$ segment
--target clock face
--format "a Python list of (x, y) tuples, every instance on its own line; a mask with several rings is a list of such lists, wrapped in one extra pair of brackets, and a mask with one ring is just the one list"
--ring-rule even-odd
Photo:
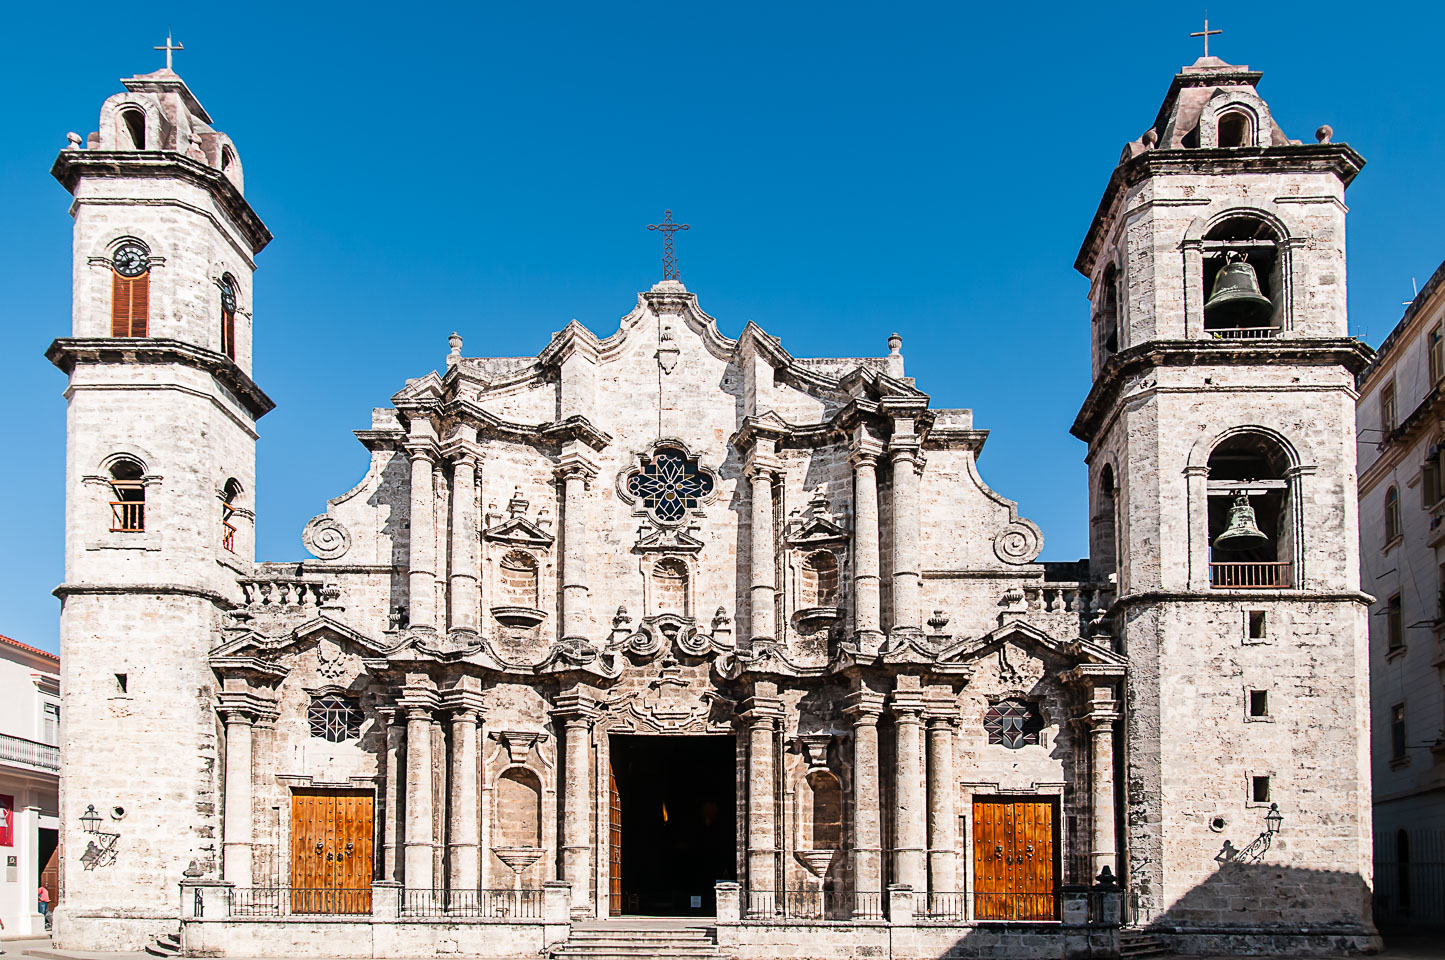
[(148, 256), (146, 251), (141, 247), (135, 244), (125, 244), (116, 250), (112, 258), (113, 267), (117, 273), (124, 277), (132, 278), (140, 276), (148, 270)]
[(233, 286), (229, 283), (223, 283), (221, 286), (221, 299), (223, 310), (229, 313), (234, 313), (237, 307), (237, 297)]

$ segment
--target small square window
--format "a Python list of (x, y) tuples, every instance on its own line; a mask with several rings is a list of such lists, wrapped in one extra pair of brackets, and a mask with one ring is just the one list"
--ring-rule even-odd
[(122, 694), (128, 693), (128, 675), (124, 673), (116, 673), (114, 675), (117, 686), (117, 691)]
[(1270, 776), (1264, 775), (1262, 776), (1252, 776), (1250, 794), (1252, 803), (1267, 803), (1271, 801)]
[(1269, 716), (1269, 695), (1267, 690), (1249, 690), (1248, 709), (1250, 718), (1263, 718)]
[(1247, 632), (1247, 639), (1255, 641), (1261, 641), (1267, 639), (1267, 616), (1265, 610), (1250, 610), (1246, 612)]

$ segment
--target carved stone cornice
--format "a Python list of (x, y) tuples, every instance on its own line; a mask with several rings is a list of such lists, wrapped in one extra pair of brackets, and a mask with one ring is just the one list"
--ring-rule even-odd
[(888, 697), (888, 706), (897, 723), (919, 723), (927, 706), (921, 691), (909, 690), (896, 690)]
[(751, 726), (762, 723), (769, 724), (779, 722), (785, 717), (783, 701), (778, 697), (756, 696), (745, 698), (740, 704), (737, 713), (738, 717)]
[(590, 727), (600, 716), (601, 712), (595, 699), (585, 694), (573, 692), (559, 694), (554, 700), (550, 716), (566, 725), (585, 725)]
[(850, 718), (855, 726), (862, 725), (876, 725), (882, 715), (886, 700), (886, 695), (872, 691), (854, 691), (843, 699), (842, 712)]
[(249, 725), (266, 720), (274, 719), (279, 713), (278, 706), (274, 700), (248, 692), (224, 691), (218, 695), (217, 712), (225, 724), (240, 723)]
[[(170, 338), (60, 338), (53, 341), (46, 352), (47, 359), (68, 375), (81, 363), (111, 363), (132, 366), (143, 364), (179, 364), (207, 372), (226, 388), (255, 421), (276, 407), (275, 403), (237, 365), (234, 360), (222, 353)], [(135, 390), (147, 389), (145, 385), (137, 383)]]
[(599, 470), (597, 466), (579, 452), (574, 450), (564, 454), (559, 458), (558, 465), (554, 470), (554, 474), (558, 480), (564, 482), (571, 477), (579, 477), (588, 484), (598, 476)]

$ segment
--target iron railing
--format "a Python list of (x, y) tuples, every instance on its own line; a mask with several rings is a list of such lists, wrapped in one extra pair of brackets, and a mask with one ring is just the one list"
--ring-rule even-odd
[[(962, 891), (928, 891), (925, 904), (916, 904), (914, 918), (935, 921), (966, 921), (969, 917), (969, 893)], [(919, 905), (925, 909), (918, 909)]]
[(359, 889), (271, 887), (237, 887), (228, 889), (230, 917), (279, 917), (322, 914), (343, 915), (370, 915), (372, 911), (372, 892), (369, 886)]
[(1059, 919), (1059, 897), (1053, 892), (1030, 893), (1020, 892), (976, 892), (972, 894), (974, 919), (978, 921), (1053, 921)]
[(145, 528), (145, 501), (112, 501), (110, 504), (112, 508), (112, 532), (143, 532)]
[(1272, 338), (1282, 331), (1277, 327), (1241, 327), (1239, 328), (1228, 328), (1212, 329), (1205, 331), (1215, 339), (1259, 339)]
[(867, 892), (820, 890), (791, 890), (787, 891), (750, 891), (746, 893), (747, 903), (744, 919), (759, 920), (776, 919), (825, 920), (884, 919), (883, 896), (880, 892)]
[(408, 888), (402, 892), (400, 903), (401, 915), (405, 917), (432, 917), (510, 919), (541, 919), (543, 915), (543, 890), (539, 888), (450, 890), (446, 889)]
[(1211, 588), (1249, 589), (1275, 589), (1291, 587), (1291, 564), (1287, 562), (1211, 562), (1209, 566)]
[(1374, 914), (1377, 922), (1398, 927), (1437, 926), (1445, 922), (1445, 831), (1401, 830), (1377, 833), (1374, 838)]
[(19, 763), (59, 772), (60, 762), (59, 747), (0, 733), (0, 762)]

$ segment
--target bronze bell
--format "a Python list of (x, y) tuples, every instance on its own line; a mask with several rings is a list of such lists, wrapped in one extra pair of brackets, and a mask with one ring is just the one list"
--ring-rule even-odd
[(1236, 252), (1226, 254), (1226, 262), (1216, 276), (1211, 294), (1204, 308), (1206, 324), (1213, 327), (1230, 328), (1263, 327), (1268, 325), (1274, 309), (1271, 301), (1261, 293), (1255, 269)]
[(1217, 549), (1240, 550), (1261, 547), (1268, 543), (1268, 538), (1257, 526), (1256, 517), (1247, 495), (1241, 495), (1236, 498), (1231, 506), (1226, 529), (1217, 536), (1212, 545)]

